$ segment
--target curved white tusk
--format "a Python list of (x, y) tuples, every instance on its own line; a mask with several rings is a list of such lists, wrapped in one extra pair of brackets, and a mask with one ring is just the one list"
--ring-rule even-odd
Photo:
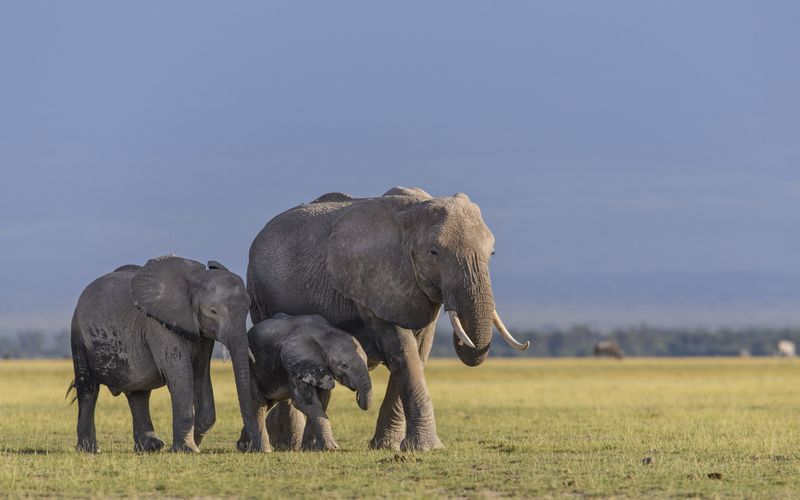
[(250, 360), (254, 363), (256, 363), (256, 360), (254, 355), (251, 349), (249, 347), (248, 350), (248, 355)]
[(456, 311), (451, 310), (447, 312), (448, 314), (455, 333), (458, 337), (462, 343), (473, 349), (477, 348), (469, 338), (463, 328), (459, 319)]
[(510, 346), (516, 350), (523, 351), (528, 349), (530, 345), (530, 341), (526, 341), (524, 344), (517, 341), (508, 331), (505, 326), (502, 322), (496, 310), (494, 312), (494, 323), (497, 329), (501, 336)]

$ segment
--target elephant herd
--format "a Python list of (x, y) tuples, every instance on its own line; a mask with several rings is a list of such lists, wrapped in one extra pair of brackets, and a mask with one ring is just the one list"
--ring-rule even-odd
[[(496, 312), (489, 274), (489, 261), (494, 252), (494, 237), (482, 220), (479, 207), (462, 193), (436, 199), (421, 189), (396, 187), (375, 198), (358, 198), (332, 192), (277, 215), (260, 231), (250, 247), (246, 283), (218, 262), (202, 263), (172, 255), (150, 259), (144, 266), (125, 265), (91, 283), (81, 294), (72, 320), (71, 339), (75, 378), (72, 384), (78, 404), (77, 449), (89, 452), (99, 452), (93, 416), (101, 383), (115, 395), (126, 394), (132, 416), (135, 451), (158, 451), (166, 444), (155, 434), (148, 403), (152, 389), (167, 385), (171, 398), (173, 421), (173, 451), (195, 452), (216, 421), (215, 407), (209, 371), (215, 339), (230, 351), (243, 427), (237, 446), (241, 451), (268, 451), (272, 449), (336, 450), (337, 446), (325, 411), (336, 381), (356, 392), (358, 407), (368, 409), (373, 391), (368, 370), (384, 363), (391, 373), (370, 447), (424, 451), (442, 447), (423, 370), (430, 352), (436, 323), (443, 305), (453, 327), (454, 351), (465, 364), (476, 367), (487, 358), (494, 327), (515, 349), (524, 350), (529, 344), (515, 341)], [(246, 321), (248, 312), (254, 326), (247, 332)]]

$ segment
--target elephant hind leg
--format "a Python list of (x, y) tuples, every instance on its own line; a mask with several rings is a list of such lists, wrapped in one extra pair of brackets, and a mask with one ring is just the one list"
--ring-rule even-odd
[(78, 332), (73, 331), (72, 344), (72, 349), (75, 379), (73, 383), (76, 393), (76, 397), (78, 404), (77, 443), (76, 450), (93, 453), (101, 452), (97, 445), (94, 414), (99, 392), (99, 384), (90, 370), (87, 351), (81, 340)]
[(297, 451), (301, 449), (306, 419), (304, 415), (299, 411), (288, 401), (280, 401), (273, 410), (268, 413), (266, 423), (270, 441), (272, 448), (276, 450)]
[(396, 376), (390, 375), (384, 399), (379, 411), (379, 414), (374, 435), (370, 442), (369, 447), (372, 449), (388, 449), (399, 450), (401, 442), (405, 436), (406, 424), (399, 389), (398, 381)]
[(150, 414), (149, 405), (149, 400), (151, 391), (139, 391), (133, 392), (127, 395), (128, 403), (132, 416), (134, 443), (134, 451), (139, 452), (152, 452), (161, 450), (165, 445), (164, 441), (158, 438), (154, 430)]

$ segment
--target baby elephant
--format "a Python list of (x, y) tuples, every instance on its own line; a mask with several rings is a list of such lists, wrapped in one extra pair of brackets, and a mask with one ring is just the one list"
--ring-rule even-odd
[[(358, 342), (349, 334), (330, 325), (323, 317), (315, 315), (290, 316), (283, 314), (277, 314), (268, 320), (260, 322), (251, 328), (248, 334), (250, 348), (254, 357), (251, 361), (251, 382), (257, 420), (260, 426), (263, 450), (271, 449), (265, 423), (267, 413), (277, 401), (290, 399), (296, 408), (306, 416), (306, 424), (302, 440), (302, 450), (336, 450), (338, 446), (333, 437), (326, 411), (335, 380), (354, 391), (360, 408), (367, 411), (371, 402), (372, 388), (367, 366), (366, 354)], [(251, 446), (249, 433), (243, 428), (237, 446), (241, 449), (247, 449)]]

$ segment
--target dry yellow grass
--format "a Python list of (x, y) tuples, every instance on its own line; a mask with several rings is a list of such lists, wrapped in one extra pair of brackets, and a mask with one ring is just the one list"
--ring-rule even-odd
[[(13, 496), (290, 496), (453, 496), (640, 496), (797, 497), (800, 491), (800, 361), (772, 359), (703, 359), (553, 360), (490, 360), (483, 366), (471, 369), (454, 360), (433, 360), (426, 371), (437, 414), (438, 430), (446, 449), (424, 454), (400, 454), (367, 450), (386, 379), (385, 369), (375, 371), (376, 404), (368, 413), (358, 410), (352, 393), (342, 388), (335, 389), (330, 411), (333, 428), (342, 452), (320, 454), (306, 453), (239, 454), (234, 448), (240, 425), (230, 366), (215, 362), (213, 376), (219, 420), (198, 455), (133, 454), (128, 407), (123, 397), (114, 398), (103, 388), (97, 411), (98, 441), (104, 453), (94, 456), (74, 452), (77, 406), (69, 406), (63, 396), (72, 375), (69, 361), (0, 361), (0, 493)], [(157, 430), (164, 441), (171, 441), (168, 391), (161, 389), (152, 394), (152, 412)]]

